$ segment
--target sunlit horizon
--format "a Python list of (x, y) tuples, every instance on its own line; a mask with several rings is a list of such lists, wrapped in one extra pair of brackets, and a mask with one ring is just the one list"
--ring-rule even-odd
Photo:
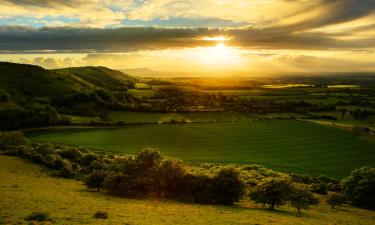
[(111, 1), (91, 1), (74, 4), (44, 1), (41, 3), (6, 1), (0, 1), (1, 10), (0, 15), (0, 60), (38, 65), (48, 69), (76, 66), (104, 66), (115, 69), (144, 68), (159, 71), (172, 71), (182, 73), (200, 73), (204, 76), (209, 72), (227, 74), (239, 73), (243, 75), (269, 73), (312, 73), (375, 72), (375, 53), (374, 30), (375, 8), (371, 1), (289, 1), (281, 0), (259, 1), (225, 1), (211, 0), (195, 1), (189, 0), (180, 5), (177, 0), (129, 1), (118, 3)]

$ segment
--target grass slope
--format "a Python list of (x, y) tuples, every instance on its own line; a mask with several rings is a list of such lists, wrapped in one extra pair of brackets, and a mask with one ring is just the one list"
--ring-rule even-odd
[(7, 90), (13, 97), (20, 97), (24, 96), (39, 97), (45, 96), (52, 97), (60, 96), (68, 93), (80, 87), (73, 84), (68, 80), (60, 76), (55, 73), (38, 66), (31, 65), (0, 62), (0, 88)]
[(85, 82), (90, 86), (94, 85), (94, 86), (107, 89), (122, 89), (134, 83), (137, 80), (119, 71), (114, 70), (104, 67), (95, 67), (89, 66), (87, 67), (75, 67), (53, 70), (57, 73), (64, 76), (69, 76), (74, 79), (75, 79), (79, 82)]
[[(139, 225), (148, 224), (185, 224), (260, 224), (299, 224), (303, 225), (314, 224), (373, 224), (375, 217), (375, 212), (345, 206), (332, 210), (324, 202), (308, 211), (303, 211), (302, 216), (298, 216), (294, 209), (287, 206), (278, 211), (272, 212), (266, 209), (248, 202), (244, 202), (237, 206), (233, 207), (189, 204), (153, 199), (142, 200), (138, 199), (127, 199), (109, 196), (99, 193), (89, 191), (78, 181), (51, 177), (39, 166), (15, 157), (0, 156), (0, 178), (1, 182), (0, 189), (0, 224), (27, 224), (24, 218), (33, 212), (46, 212), (50, 214), (54, 224), (135, 224)], [(94, 213), (100, 210), (108, 211), (109, 217), (106, 221), (93, 218)]]
[(24, 97), (59, 97), (72, 92), (86, 89), (103, 88), (109, 90), (121, 90), (133, 85), (137, 80), (119, 71), (113, 70), (103, 67), (79, 67), (51, 70), (46, 70), (41, 67), (27, 64), (20, 64), (4, 62), (0, 62), (0, 89), (3, 89), (7, 91), (12, 95), (13, 99), (21, 99)]
[(179, 158), (192, 163), (210, 162), (225, 163), (244, 163), (249, 164), (258, 163), (277, 170), (290, 172), (305, 173), (315, 175), (327, 175), (340, 178), (348, 175), (351, 170), (366, 165), (374, 166), (375, 160), (375, 142), (364, 138), (352, 132), (329, 127), (295, 121), (272, 120), (271, 122), (252, 121), (213, 123), (203, 123), (179, 125), (150, 125), (130, 126), (121, 128), (103, 129), (79, 129), (63, 130), (59, 129), (27, 133), (32, 141), (61, 143), (111, 151), (133, 153), (139, 149), (148, 147), (159, 148), (166, 155)]

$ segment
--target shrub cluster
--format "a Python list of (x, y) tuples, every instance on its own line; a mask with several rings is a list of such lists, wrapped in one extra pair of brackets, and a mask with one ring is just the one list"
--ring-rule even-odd
[(234, 168), (223, 168), (212, 176), (208, 175), (196, 174), (188, 172), (185, 166), (179, 161), (165, 158), (157, 151), (147, 149), (139, 152), (133, 157), (123, 157), (112, 160), (110, 164), (97, 165), (101, 163), (96, 162), (95, 169), (85, 177), (85, 183), (89, 188), (102, 189), (112, 194), (123, 196), (154, 196), (174, 199), (191, 202), (218, 204), (232, 204), (241, 198), (245, 190), (245, 185), (241, 179), (238, 171)]
[(187, 166), (180, 161), (163, 157), (160, 152), (150, 149), (143, 150), (132, 156), (128, 156), (119, 154), (115, 155), (104, 152), (94, 152), (86, 149), (57, 144), (47, 144), (31, 143), (21, 132), (5, 132), (0, 134), (0, 151), (7, 155), (14, 155), (28, 159), (52, 169), (54, 175), (65, 178), (77, 178), (82, 179), (88, 188), (94, 189), (118, 196), (124, 196), (137, 197), (152, 196), (196, 203), (232, 205), (248, 194), (251, 200), (266, 205), (273, 209), (278, 206), (288, 203), (295, 207), (299, 212), (318, 202), (315, 194), (328, 194), (326, 201), (333, 208), (347, 202), (355, 206), (370, 209), (375, 209), (375, 168), (365, 167), (352, 171), (351, 175), (341, 181), (324, 176), (312, 177), (308, 175), (286, 174), (276, 172), (259, 165), (234, 165), (220, 166), (209, 163), (205, 163), (195, 167)]
[(249, 195), (251, 199), (258, 203), (262, 203), (264, 205), (268, 204), (270, 209), (274, 210), (276, 206), (284, 205), (288, 202), (297, 209), (298, 213), (300, 213), (301, 209), (308, 209), (310, 205), (318, 204), (319, 202), (317, 197), (311, 192), (309, 186), (305, 185), (294, 183), (287, 177), (280, 178), (274, 178), (268, 179), (254, 187), (251, 191)]
[(20, 132), (5, 132), (0, 134), (0, 148), (3, 152), (3, 154), (10, 155), (16, 155), (31, 160), (36, 163), (44, 165), (49, 168), (53, 169), (53, 175), (65, 178), (77, 177), (84, 171), (81, 167), (81, 165), (89, 165), (97, 156), (90, 153), (84, 153), (88, 151), (84, 149), (81, 150), (63, 145), (42, 144), (34, 143), (30, 143), (28, 139)]
[(375, 168), (367, 167), (363, 167), (359, 169), (353, 170), (349, 176), (342, 180), (343, 193), (345, 194), (346, 198), (350, 201), (352, 205), (367, 209), (375, 210)]
[(334, 206), (339, 206), (345, 203), (346, 202), (345, 197), (343, 194), (339, 193), (331, 192), (332, 193), (328, 193), (326, 200), (326, 201), (332, 208), (332, 209), (336, 207)]
[(289, 175), (294, 183), (295, 182), (310, 185), (311, 189), (311, 191), (317, 194), (326, 195), (329, 191), (332, 192), (340, 192), (341, 188), (340, 181), (336, 179), (322, 175), (323, 176), (314, 177), (304, 174), (297, 174), (293, 173)]
[(4, 89), (0, 89), (0, 102), (7, 102), (11, 100), (11, 95), (5, 90)]
[(37, 127), (53, 125), (64, 124), (69, 124), (70, 122), (69, 117), (63, 116), (58, 113), (55, 108), (46, 103), (29, 103), (31, 104), (24, 105), (23, 108), (17, 109), (19, 108), (13, 109), (4, 109), (0, 110), (0, 130), (8, 130), (24, 128), (31, 127)]

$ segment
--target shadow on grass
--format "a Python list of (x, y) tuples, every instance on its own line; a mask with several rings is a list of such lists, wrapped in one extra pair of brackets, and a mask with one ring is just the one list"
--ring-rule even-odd
[(310, 218), (317, 217), (311, 214), (310, 214), (308, 210), (302, 210), (300, 214), (298, 214), (296, 209), (292, 209), (288, 207), (282, 207), (276, 208), (272, 210), (265, 206), (259, 205), (253, 204), (255, 205), (244, 205), (224, 206), (214, 206), (215, 208), (218, 207), (226, 207), (228, 211), (229, 210), (235, 211), (238, 212), (257, 212), (266, 213), (271, 215), (280, 216), (293, 217), (302, 218), (307, 219), (305, 218)]
[(346, 212), (350, 212), (352, 211), (346, 208), (341, 207), (337, 207), (331, 210)]
[[(301, 211), (301, 214), (298, 214), (296, 209), (292, 209), (289, 207), (281, 207), (271, 210), (265, 206), (254, 204), (238, 204), (230, 206), (222, 205), (202, 204), (185, 202), (168, 199), (148, 196), (149, 197), (139, 197), (119, 196), (108, 193), (102, 191), (98, 192), (93, 189), (87, 189), (84, 188), (75, 190), (78, 192), (92, 195), (96, 195), (96, 197), (107, 200), (112, 201), (119, 203), (125, 203), (128, 201), (147, 201), (152, 204), (154, 203), (177, 204), (195, 206), (205, 207), (209, 207), (213, 208), (218, 211), (224, 213), (228, 212), (235, 213), (247, 213), (256, 212), (265, 213), (270, 215), (279, 216), (303, 218), (311, 218), (315, 217), (306, 210)], [(348, 211), (350, 210), (344, 209), (335, 209), (342, 211)]]
[(163, 202), (175, 202), (173, 201), (168, 199), (152, 197), (147, 197), (127, 196), (121, 196), (114, 194), (113, 194), (100, 190), (100, 192), (99, 192), (95, 189), (79, 188), (81, 189), (76, 189), (75, 191), (82, 194), (87, 194), (91, 196), (95, 196), (95, 198), (99, 198), (101, 199), (114, 201), (122, 203), (121, 202), (127, 203), (126, 202), (126, 200), (138, 200), (140, 201), (145, 200)]

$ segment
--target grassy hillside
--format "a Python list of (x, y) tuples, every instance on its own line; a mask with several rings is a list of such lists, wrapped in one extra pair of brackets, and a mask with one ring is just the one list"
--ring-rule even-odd
[(375, 144), (374, 140), (368, 140), (352, 132), (329, 127), (294, 121), (273, 120), (269, 122), (256, 121), (252, 122), (246, 121), (240, 122), (187, 124), (183, 125), (153, 125), (131, 126), (121, 128), (103, 129), (48, 130), (28, 134), (31, 140), (41, 142), (61, 143), (111, 151), (133, 153), (139, 149), (150, 147), (159, 148), (166, 155), (179, 158), (192, 163), (212, 162), (221, 163), (241, 163), (250, 164), (257, 163), (277, 170), (315, 175), (327, 175), (339, 178), (347, 176), (352, 169), (367, 165), (374, 166), (375, 158), (374, 150)]
[(26, 97), (59, 97), (72, 92), (87, 89), (101, 88), (109, 90), (121, 90), (134, 85), (135, 79), (119, 71), (113, 70), (103, 67), (79, 67), (51, 70), (46, 70), (41, 67), (27, 64), (20, 64), (4, 62), (0, 62), (0, 89), (3, 89), (10, 93), (14, 99)]
[[(286, 206), (274, 212), (246, 201), (234, 207), (178, 203), (169, 201), (154, 199), (139, 200), (135, 199), (128, 199), (108, 196), (101, 193), (89, 191), (78, 181), (50, 177), (42, 167), (36, 165), (18, 158), (5, 156), (0, 156), (0, 197), (1, 201), (0, 208), (0, 224), (29, 224), (23, 219), (33, 212), (47, 212), (53, 220), (53, 224), (167, 224), (279, 224), (299, 224), (303, 225), (314, 224), (372, 224), (375, 219), (375, 213), (347, 206), (340, 207), (333, 210), (323, 202), (319, 205), (307, 211), (303, 211), (302, 215), (298, 216), (293, 208)], [(110, 217), (106, 220), (92, 218), (94, 213), (100, 210), (107, 211)]]
[(129, 76), (119, 71), (114, 70), (104, 67), (93, 67), (89, 66), (87, 67), (75, 67), (60, 69), (52, 70), (57, 73), (57, 74), (67, 76), (75, 80), (80, 83), (85, 84), (89, 87), (98, 87), (106, 89), (111, 89), (115, 90), (119, 89), (123, 89), (130, 86), (134, 86), (136, 79)]
[(12, 96), (14, 98), (25, 96), (34, 97), (41, 97), (45, 96), (52, 97), (60, 96), (71, 92), (80, 88), (81, 86), (65, 78), (60, 76), (52, 71), (46, 70), (41, 67), (32, 65), (9, 63), (4, 62), (0, 62), (0, 88), (5, 90), (9, 92)]

